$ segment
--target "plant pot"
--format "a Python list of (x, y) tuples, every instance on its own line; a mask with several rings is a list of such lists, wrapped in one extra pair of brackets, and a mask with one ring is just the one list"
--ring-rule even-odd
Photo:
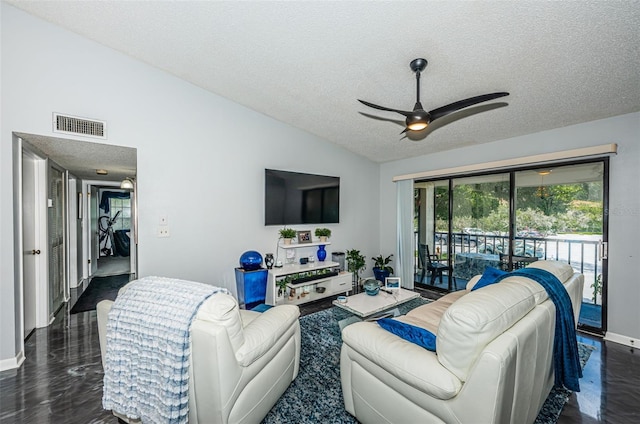
[(390, 272), (389, 271), (380, 269), (381, 268), (374, 267), (373, 270), (374, 275), (375, 279), (383, 283), (384, 283), (386, 278), (390, 276)]
[(290, 245), (292, 243), (292, 239), (290, 238), (284, 238), (283, 241), (284, 239), (283, 243), (286, 245)]
[(327, 236), (320, 236), (319, 239), (320, 242), (326, 243), (328, 238)]

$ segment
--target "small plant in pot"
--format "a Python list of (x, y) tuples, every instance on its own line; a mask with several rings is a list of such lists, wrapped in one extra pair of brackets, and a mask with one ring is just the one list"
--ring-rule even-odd
[(289, 281), (285, 278), (285, 279), (278, 280), (277, 279), (276, 284), (278, 287), (278, 297), (281, 297), (285, 295), (286, 293), (287, 285)]
[(375, 277), (377, 281), (385, 282), (385, 279), (391, 275), (394, 271), (392, 267), (388, 265), (392, 261), (393, 253), (385, 258), (382, 255), (372, 258), (374, 262), (373, 272)]
[(296, 230), (288, 228), (284, 228), (280, 230), (279, 231), (280, 237), (284, 239), (284, 243), (287, 244), (291, 244), (291, 240), (296, 237), (297, 233)]
[(326, 242), (327, 240), (331, 235), (331, 230), (327, 228), (316, 228), (315, 231), (315, 236), (319, 238), (321, 243), (322, 242)]

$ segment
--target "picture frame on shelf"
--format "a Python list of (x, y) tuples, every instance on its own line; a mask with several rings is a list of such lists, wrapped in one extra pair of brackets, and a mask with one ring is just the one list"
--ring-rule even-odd
[(385, 288), (389, 290), (399, 290), (401, 287), (401, 278), (399, 277), (389, 277), (385, 278)]
[(311, 231), (298, 231), (297, 233), (298, 243), (300, 244), (311, 243), (312, 241), (311, 235)]

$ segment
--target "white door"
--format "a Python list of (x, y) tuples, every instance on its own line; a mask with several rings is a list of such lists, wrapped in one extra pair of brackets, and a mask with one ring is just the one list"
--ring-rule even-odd
[(66, 262), (65, 241), (65, 219), (66, 215), (64, 181), (64, 172), (56, 166), (49, 166), (48, 191), (48, 222), (48, 228), (49, 248), (48, 252), (49, 272), (49, 319), (52, 319), (64, 301), (66, 271), (65, 266)]
[(36, 197), (37, 189), (37, 170), (35, 158), (23, 152), (22, 155), (22, 216), (23, 226), (22, 230), (23, 236), (23, 296), (24, 332), (23, 336), (26, 338), (36, 327), (36, 315), (37, 311), (36, 307), (37, 285), (39, 268), (38, 267), (38, 260), (41, 252), (39, 244), (38, 233), (37, 227), (39, 223)]
[[(78, 230), (80, 226), (80, 221), (81, 215), (80, 210), (82, 203), (78, 201), (79, 194), (77, 190), (77, 179), (68, 173), (68, 182), (67, 191), (68, 195), (67, 210), (67, 226), (68, 230), (67, 263), (69, 288), (76, 288), (79, 284), (79, 275), (78, 271), (82, 272), (82, 265), (79, 261), (78, 250), (79, 241), (78, 236)], [(69, 299), (69, 293), (65, 293), (65, 298)]]
[(46, 180), (47, 174), (47, 161), (39, 157), (27, 149), (23, 149), (21, 161), (22, 171), (22, 248), (23, 252), (22, 261), (22, 298), (23, 332), (26, 337), (35, 327), (40, 328), (48, 326), (49, 322), (49, 292), (47, 262), (47, 252), (48, 248), (47, 235)]
[(134, 184), (134, 189), (131, 193), (131, 205), (130, 234), (130, 272), (132, 273), (134, 278), (137, 278), (137, 194), (136, 189), (138, 185)]
[(89, 267), (89, 277), (93, 276), (97, 272), (99, 248), (99, 237), (98, 220), (99, 216), (98, 203), (98, 191), (95, 186), (91, 186), (90, 189), (89, 208), (90, 212), (90, 235), (91, 257)]

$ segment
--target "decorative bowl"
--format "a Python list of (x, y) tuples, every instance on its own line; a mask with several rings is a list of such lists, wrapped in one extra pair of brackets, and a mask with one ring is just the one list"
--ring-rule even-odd
[(364, 283), (363, 287), (366, 294), (371, 296), (375, 296), (379, 293), (380, 289), (379, 283), (375, 280), (369, 280)]

